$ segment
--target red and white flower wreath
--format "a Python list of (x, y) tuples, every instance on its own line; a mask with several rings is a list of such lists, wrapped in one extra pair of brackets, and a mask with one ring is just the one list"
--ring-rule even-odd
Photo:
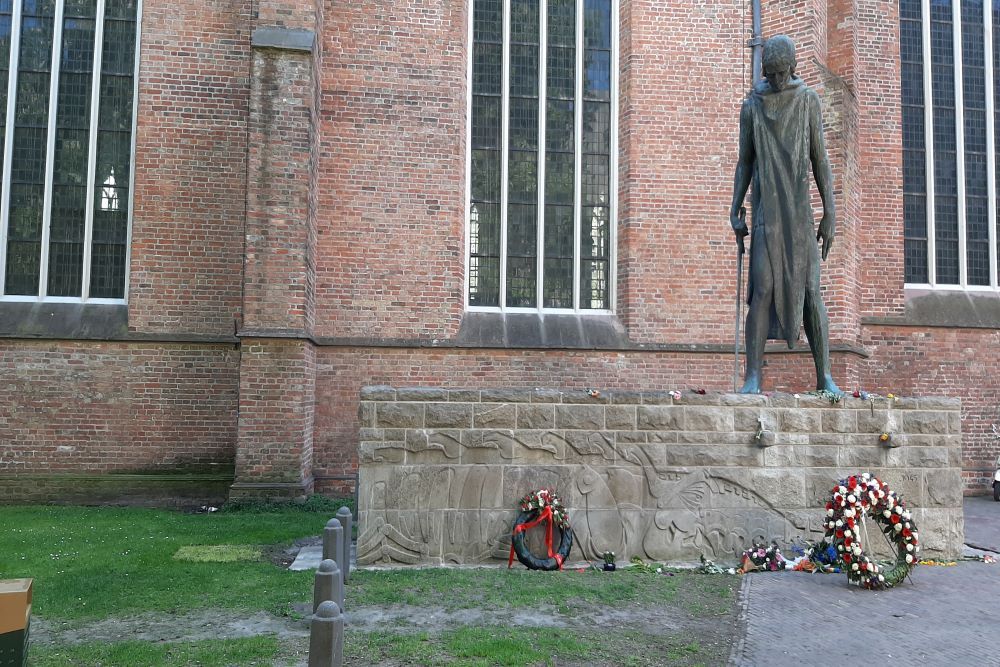
[[(919, 546), (917, 528), (910, 511), (906, 509), (904, 501), (883, 482), (867, 472), (844, 479), (832, 489), (832, 500), (826, 504), (825, 535), (824, 541), (834, 546), (839, 560), (848, 575), (849, 582), (870, 589), (879, 589), (891, 587), (901, 582), (918, 561)], [(866, 514), (872, 517), (884, 533), (897, 547), (897, 559), (894, 565), (884, 570), (864, 552), (858, 531)]]

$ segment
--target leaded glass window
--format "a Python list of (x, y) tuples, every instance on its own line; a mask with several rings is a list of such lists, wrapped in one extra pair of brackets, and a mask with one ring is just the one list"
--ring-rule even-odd
[(0, 154), (3, 164), (0, 186), (0, 298), (23, 300), (53, 299), (74, 301), (124, 299), (131, 192), (138, 0), (0, 0)]
[(1000, 63), (996, 46), (1000, 31), (1000, 7), (987, 0), (900, 0), (900, 28), (903, 134), (905, 279), (908, 284), (946, 288), (997, 289), (996, 151), (998, 120), (996, 113), (997, 75)]
[(613, 38), (615, 21), (612, 0), (474, 0), (472, 32), (468, 306), (472, 307), (565, 310), (610, 310), (612, 306), (612, 257), (615, 183), (612, 145), (616, 123)]

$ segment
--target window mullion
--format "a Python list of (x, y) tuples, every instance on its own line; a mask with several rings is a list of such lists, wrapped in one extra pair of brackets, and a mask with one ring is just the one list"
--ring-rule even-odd
[(58, 97), (64, 10), (64, 2), (56, 2), (53, 24), (53, 41), (50, 72), (50, 85), (46, 147), (43, 210), (41, 248), (38, 296), (43, 299), (47, 294), (47, 285), (52, 197), (54, 173), (55, 138), (56, 134)]
[(618, 0), (611, 0), (611, 23), (610, 91), (609, 106), (610, 119), (609, 156), (609, 247), (607, 273), (608, 277), (608, 295), (607, 306), (613, 313), (616, 309), (617, 252), (618, 168), (618, 101), (619, 11)]
[(537, 200), (536, 227), (536, 306), (541, 310), (544, 306), (544, 238), (545, 216), (546, 140), (545, 128), (546, 122), (547, 86), (547, 0), (539, 0), (539, 47), (538, 102)]
[(987, 204), (990, 274), (990, 284), (994, 289), (998, 286), (997, 263), (996, 200), (995, 139), (993, 65), (992, 14), (992, 0), (983, 0), (984, 73), (985, 93), (987, 192)]
[(507, 300), (507, 269), (508, 205), (509, 133), (509, 114), (510, 104), (509, 100), (510, 70), (510, 40), (511, 0), (506, 0), (503, 4), (502, 49), (501, 120), (501, 136), (500, 149), (501, 153), (500, 216), (500, 293), (498, 302), (502, 310), (506, 308)]
[[(139, 100), (138, 94), (141, 50), (141, 31), (143, 11), (143, 0), (136, 0), (136, 14), (135, 18), (136, 30), (133, 65), (132, 115), (131, 124), (130, 151), (130, 160), (126, 232), (123, 299), (128, 300), (130, 276), (130, 261), (135, 187), (137, 123)], [(104, 0), (99, 0), (103, 12)], [(98, 189), (94, 187), (95, 194)]]
[(936, 233), (935, 224), (934, 137), (933, 130), (934, 126), (933, 105), (931, 32), (931, 21), (930, 0), (921, 0), (924, 102), (925, 157), (926, 225), (928, 266), (928, 283), (932, 286), (936, 285)]
[(0, 198), (0, 295), (5, 294), (6, 261), (12, 162), (16, 106), (17, 77), (19, 62), (22, 4), (22, 0), (15, 0), (13, 4), (11, 23), (11, 39), (8, 69), (6, 123), (5, 127), (4, 154), (2, 158), (2, 198)]
[(965, 182), (964, 111), (964, 95), (962, 57), (962, 35), (963, 19), (961, 11), (961, 0), (952, 0), (953, 54), (953, 67), (955, 98), (954, 111), (955, 117), (956, 165), (956, 181), (958, 237), (959, 283), (962, 287), (967, 287), (967, 250)]
[(584, 65), (584, 18), (585, 6), (583, 0), (576, 0), (575, 21), (575, 39), (574, 114), (574, 183), (573, 206), (573, 309), (578, 312), (580, 308), (581, 246), (580, 242), (582, 209), (581, 203), (582, 191), (582, 137), (583, 115)]
[(103, 50), (103, 36), (105, 9), (105, 0), (98, 0), (96, 9), (95, 28), (95, 43), (91, 97), (91, 110), (88, 143), (88, 161), (86, 182), (87, 188), (84, 239), (81, 293), (82, 300), (86, 301), (89, 296), (95, 199), (98, 189), (95, 185), (96, 177), (96, 159), (100, 104), (100, 92)]

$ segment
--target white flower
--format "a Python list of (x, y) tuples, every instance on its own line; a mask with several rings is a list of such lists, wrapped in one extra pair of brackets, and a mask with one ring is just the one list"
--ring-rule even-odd
[(837, 547), (838, 551), (844, 551), (844, 547), (842, 544), (838, 544)]
[(852, 565), (852, 569), (853, 571), (857, 571), (859, 570), (859, 566), (857, 563), (853, 563)]
[(912, 552), (914, 548), (912, 544), (906, 544), (906, 549), (907, 551)]
[(844, 511), (844, 516), (849, 518), (854, 516), (856, 512), (852, 509), (848, 509)]
[(903, 510), (902, 506), (896, 505), (894, 509), (894, 511), (898, 514), (902, 514)]
[(831, 508), (832, 509), (827, 510), (827, 516), (833, 516), (834, 512), (835, 511)]
[(891, 513), (889, 510), (885, 510), (883, 513), (884, 518), (888, 519), (889, 518), (891, 517)]
[(839, 486), (838, 489), (839, 493), (842, 494), (846, 494), (847, 492), (847, 488), (843, 486)]
[(880, 574), (878, 576), (879, 581), (882, 582), (885, 580), (884, 575)]
[(911, 526), (909, 522), (904, 522), (904, 527), (906, 528), (910, 528)]
[(912, 514), (908, 511), (904, 511), (902, 516), (904, 520), (910, 521)]
[(895, 524), (894, 527), (895, 532), (901, 532), (901, 531), (903, 528), (904, 527), (900, 524)]
[(835, 523), (836, 527), (841, 527), (844, 525), (843, 521), (838, 519)]
[(849, 528), (844, 531), (845, 537), (850, 537), (852, 536), (852, 532)]
[(913, 557), (911, 554), (907, 554), (905, 558), (908, 564), (913, 562)]
[(854, 555), (859, 556), (860, 556), (862, 549), (858, 546), (852, 546), (852, 551)]
[(852, 504), (856, 502), (857, 500), (856, 496), (853, 494), (849, 494), (847, 497), (848, 502), (852, 503)]
[(835, 527), (835, 523), (834, 521), (830, 521), (828, 524), (828, 528), (832, 529)]
[(656, 569), (656, 573), (660, 574), (661, 572), (662, 574), (662, 569), (663, 568), (659, 567)]

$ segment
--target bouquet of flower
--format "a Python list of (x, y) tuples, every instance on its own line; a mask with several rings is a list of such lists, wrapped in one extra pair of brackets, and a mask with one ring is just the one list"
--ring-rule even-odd
[(755, 571), (775, 571), (784, 570), (786, 566), (786, 561), (777, 545), (773, 540), (769, 546), (755, 540), (752, 547), (743, 552), (740, 571), (744, 573)]
[(555, 494), (554, 490), (544, 488), (532, 492), (524, 496), (520, 501), (520, 507), (523, 512), (542, 512), (547, 506), (551, 510), (553, 521), (561, 528), (569, 528), (568, 513), (560, 498)]

